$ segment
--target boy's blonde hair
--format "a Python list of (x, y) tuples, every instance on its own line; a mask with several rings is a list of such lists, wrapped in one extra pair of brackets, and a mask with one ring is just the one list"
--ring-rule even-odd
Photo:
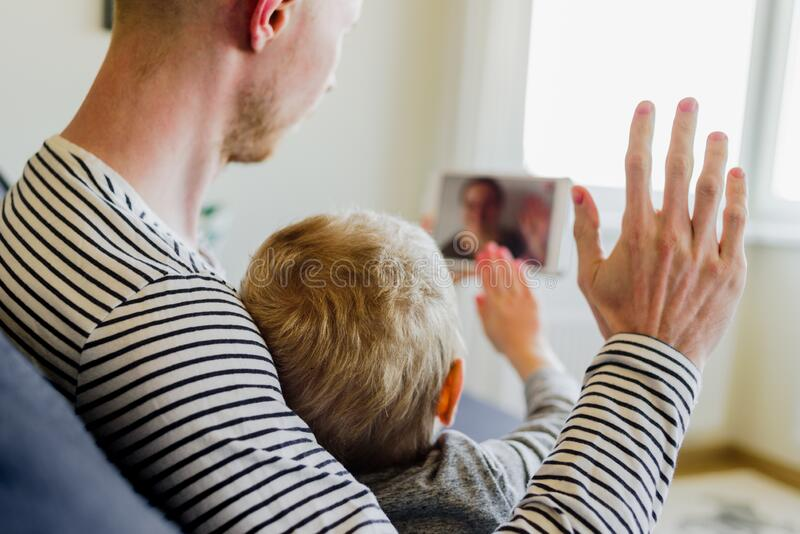
[(454, 359), (465, 350), (459, 333), (454, 292), (442, 257), (432, 238), (421, 229), (394, 217), (359, 211), (339, 216), (329, 215), (314, 216), (271, 235), (256, 253), (241, 288), (241, 298), (265, 339), (275, 361), (287, 403), (310, 425), (320, 443), (351, 470), (363, 472), (412, 461), (429, 450), (440, 391)]

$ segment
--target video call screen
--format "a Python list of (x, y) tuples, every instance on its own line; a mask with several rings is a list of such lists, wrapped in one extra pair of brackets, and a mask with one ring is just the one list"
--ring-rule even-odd
[(511, 178), (501, 178), (490, 176), (445, 176), (442, 188), (439, 215), (435, 238), (444, 256), (450, 259), (473, 259), (478, 250), (492, 240), (509, 249), (514, 257), (546, 264), (556, 184), (550, 180)]

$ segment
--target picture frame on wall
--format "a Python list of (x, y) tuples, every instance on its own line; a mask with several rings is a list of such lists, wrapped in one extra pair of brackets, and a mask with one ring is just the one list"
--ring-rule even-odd
[(103, 25), (105, 29), (110, 30), (112, 29), (113, 22), (114, 4), (114, 0), (103, 0)]

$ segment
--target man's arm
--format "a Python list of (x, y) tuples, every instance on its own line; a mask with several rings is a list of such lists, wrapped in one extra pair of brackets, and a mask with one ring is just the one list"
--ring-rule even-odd
[(700, 374), (688, 360), (672, 348), (647, 336), (621, 334), (611, 338), (589, 367), (578, 403), (566, 422), (555, 448), (531, 480), (528, 492), (519, 504), (511, 521), (500, 530), (511, 532), (650, 532), (661, 512), (673, 474), (678, 451), (699, 391)]
[(171, 277), (152, 283), (112, 311), (88, 339), (82, 355), (77, 410), (107, 453), (147, 496), (188, 531), (208, 532), (265, 530), (273, 533), (300, 529), (306, 532), (363, 530), (394, 531), (370, 491), (356, 481), (315, 440), (307, 425), (285, 405), (273, 362), (259, 334), (234, 292), (220, 282), (199, 277)]
[[(728, 138), (719, 132), (709, 135), (703, 169), (698, 181), (693, 216), (689, 216), (688, 197), (693, 165), (693, 145), (697, 115), (697, 102), (687, 98), (678, 105), (667, 163), (664, 208), (657, 213), (650, 200), (654, 109), (648, 101), (640, 104), (634, 116), (626, 164), (627, 200), (620, 240), (607, 260), (600, 245), (598, 211), (588, 191), (578, 187), (572, 192), (576, 210), (575, 232), (579, 254), (579, 284), (608, 343), (588, 370), (580, 399), (554, 450), (533, 478), (527, 494), (502, 532), (650, 532), (658, 519), (674, 469), (677, 456), (699, 388), (700, 375), (707, 358), (729, 324), (742, 293), (746, 272), (743, 237), (747, 211), (744, 172), (735, 168), (724, 181)], [(717, 214), (723, 190), (727, 196), (721, 239), (716, 236)]]

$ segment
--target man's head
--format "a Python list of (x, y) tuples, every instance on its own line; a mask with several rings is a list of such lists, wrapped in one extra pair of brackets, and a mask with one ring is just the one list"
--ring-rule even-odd
[(469, 230), (477, 234), (490, 233), (497, 229), (504, 201), (504, 195), (501, 187), (496, 180), (489, 178), (475, 178), (466, 183), (461, 190), (461, 199), (465, 229)]
[(269, 156), (281, 135), (309, 113), (328, 89), (332, 88), (343, 35), (357, 22), (363, 0), (116, 0), (114, 42), (134, 42), (136, 53), (143, 61), (142, 72), (144, 76), (165, 65), (164, 57), (183, 58), (211, 69), (217, 80), (226, 82), (220, 88), (229, 105), (227, 123), (221, 150), (226, 160), (245, 162), (261, 161)]
[(433, 240), (424, 231), (396, 218), (365, 212), (356, 212), (348, 215), (312, 217), (271, 235), (255, 255), (241, 289), (241, 297), (265, 339), (277, 365), (286, 401), (310, 426), (321, 444), (352, 470), (365, 471), (412, 461), (429, 450), (436, 416), (446, 426), (452, 422), (463, 382), (463, 363), (456, 357), (465, 350), (458, 329), (454, 292), (442, 258)]

